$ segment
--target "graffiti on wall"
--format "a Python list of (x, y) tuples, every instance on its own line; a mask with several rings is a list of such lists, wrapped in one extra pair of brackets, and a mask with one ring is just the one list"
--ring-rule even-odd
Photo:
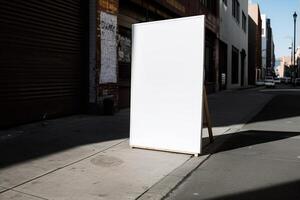
[(101, 48), (101, 62), (100, 79), (100, 83), (116, 83), (117, 81), (117, 37), (116, 39), (117, 33), (117, 17), (114, 15), (109, 14), (104, 12), (101, 12), (100, 17), (100, 26)]
[(125, 36), (118, 34), (118, 60), (119, 62), (130, 63), (131, 61), (131, 39)]

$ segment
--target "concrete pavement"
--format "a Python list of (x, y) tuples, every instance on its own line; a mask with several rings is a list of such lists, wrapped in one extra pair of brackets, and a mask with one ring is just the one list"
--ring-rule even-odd
[[(180, 185), (171, 193), (170, 193), (166, 199), (211, 199), (209, 200), (230, 199), (248, 200), (255, 199), (300, 199), (300, 103), (300, 93), (276, 91), (276, 95), (271, 102), (266, 105), (263, 110), (238, 132), (231, 135), (216, 151), (209, 159), (198, 168)], [(266, 91), (273, 93), (272, 91)]]
[[(114, 116), (108, 117), (79, 115), (21, 126), (0, 132), (0, 200), (10, 199), (14, 200), (25, 199), (134, 199), (159, 199), (165, 195), (209, 156), (209, 147), (205, 150), (204, 154), (198, 158), (192, 158), (188, 155), (170, 153), (137, 149), (130, 149), (128, 145), (129, 119), (129, 113), (127, 109)], [(209, 96), (209, 104), (213, 120), (215, 135), (221, 135), (235, 131), (242, 127), (245, 122), (250, 119), (252, 115), (258, 112), (274, 95), (259, 93), (255, 90), (246, 90), (244, 91), (227, 91), (214, 94)], [(202, 134), (207, 145), (207, 130)]]
[[(123, 111), (114, 116), (110, 117), (88, 116), (76, 116), (54, 120), (49, 120), (46, 125), (41, 123), (37, 123), (19, 127), (14, 130), (8, 130), (11, 136), (1, 141), (1, 159), (0, 184), (3, 190), (0, 195), (0, 199), (23, 199), (32, 197), (42, 199), (134, 199), (167, 174), (186, 161), (191, 156), (186, 155), (144, 150), (131, 150), (128, 146), (128, 126), (129, 118), (128, 111)], [(20, 135), (14, 136), (13, 132), (19, 133), (20, 131), (24, 132)]]

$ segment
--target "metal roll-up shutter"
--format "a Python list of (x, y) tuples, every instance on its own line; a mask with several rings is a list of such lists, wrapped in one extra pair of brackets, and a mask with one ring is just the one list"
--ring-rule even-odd
[(81, 0), (50, 0), (11, 0), (7, 1), (0, 1), (0, 128), (33, 121), (80, 112), (83, 102), (83, 64), (84, 60), (83, 57), (84, 37), (85, 33), (84, 26), (83, 8)]

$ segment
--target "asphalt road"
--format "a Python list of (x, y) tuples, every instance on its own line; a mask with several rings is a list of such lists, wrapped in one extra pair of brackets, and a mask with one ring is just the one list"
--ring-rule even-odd
[(200, 166), (180, 185), (168, 195), (166, 199), (202, 199), (219, 200), (228, 199), (249, 200), (253, 199), (257, 200), (262, 199), (300, 199), (300, 90), (285, 90), (288, 86), (282, 86), (274, 90), (267, 90), (263, 89), (258, 92), (271, 93), (276, 94), (274, 98), (263, 108), (263, 110), (238, 132), (233, 134), (205, 163)]

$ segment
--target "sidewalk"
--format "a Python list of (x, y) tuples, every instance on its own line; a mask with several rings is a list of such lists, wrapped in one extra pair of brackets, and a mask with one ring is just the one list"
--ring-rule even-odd
[[(64, 199), (80, 200), (119, 199), (159, 199), (166, 194), (209, 156), (209, 149), (218, 143), (218, 137), (214, 145), (210, 145), (198, 159), (187, 155), (137, 149), (130, 149), (128, 145), (129, 125), (129, 110), (124, 110), (114, 116), (108, 117), (79, 115), (21, 126), (16, 128), (0, 132), (0, 199), (6, 200), (33, 199)], [(215, 136), (237, 131), (271, 99), (271, 95), (260, 93), (255, 90), (245, 90), (241, 91), (227, 91), (209, 95), (209, 103), (214, 129)], [(203, 130), (204, 145), (207, 145), (207, 131)]]

